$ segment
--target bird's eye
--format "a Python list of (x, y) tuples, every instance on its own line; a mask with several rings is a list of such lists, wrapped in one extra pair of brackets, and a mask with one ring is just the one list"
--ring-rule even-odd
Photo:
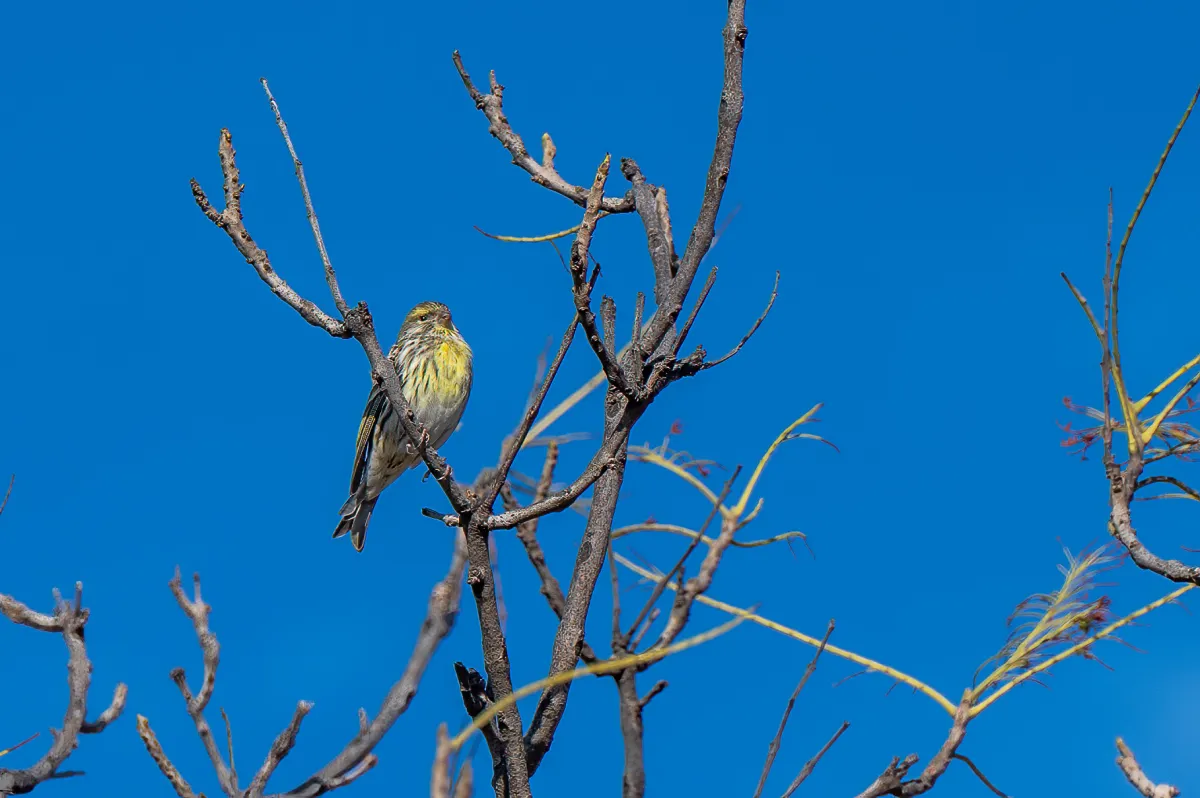
[(423, 314), (419, 317), (419, 321), (424, 322), (428, 321), (429, 317), (429, 315), (427, 314)]

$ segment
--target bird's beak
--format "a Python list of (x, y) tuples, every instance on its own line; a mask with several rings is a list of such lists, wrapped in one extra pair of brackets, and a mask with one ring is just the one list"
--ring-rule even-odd
[(442, 327), (448, 330), (453, 330), (454, 328), (450, 314), (445, 314), (440, 317), (439, 322)]

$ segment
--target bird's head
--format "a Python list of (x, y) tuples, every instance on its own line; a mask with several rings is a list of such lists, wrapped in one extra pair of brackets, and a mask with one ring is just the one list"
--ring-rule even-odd
[(407, 315), (403, 327), (444, 337), (461, 337), (453, 323), (451, 312), (445, 304), (430, 301), (420, 303), (413, 307)]

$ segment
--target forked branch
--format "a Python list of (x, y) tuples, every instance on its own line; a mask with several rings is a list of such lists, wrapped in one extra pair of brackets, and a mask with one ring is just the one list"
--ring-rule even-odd
[[(349, 784), (374, 766), (377, 760), (372, 751), (410, 703), (423, 673), (441, 641), (449, 634), (458, 610), (465, 559), (461, 535), (456, 535), (456, 544), (447, 575), (431, 592), (428, 608), (413, 652), (401, 677), (392, 687), (373, 721), (367, 722), (363, 714), (359, 731), (340, 753), (302, 784), (276, 798), (312, 798)], [(203, 655), (204, 675), (200, 693), (193, 695), (181, 667), (170, 674), (182, 693), (198, 733), (213, 764), (220, 786), (229, 798), (263, 798), (273, 772), (295, 744), (301, 722), (313, 705), (300, 701), (289, 724), (279, 735), (244, 793), (231, 766), (226, 764), (204, 713), (213, 693), (219, 656), (219, 643), (207, 624), (211, 608), (202, 598), (199, 576), (194, 577), (194, 598), (187, 597), (178, 570), (170, 585), (173, 594), (195, 628)], [(164, 751), (146, 718), (138, 716), (138, 731), (150, 755), (181, 798), (195, 798), (191, 788)], [(226, 719), (228, 740), (233, 739)]]
[(0, 796), (28, 793), (47, 780), (82, 774), (82, 772), (58, 770), (78, 745), (79, 734), (100, 733), (122, 713), (126, 701), (127, 689), (123, 683), (117, 686), (111, 703), (95, 721), (87, 722), (87, 704), (92, 668), (84, 642), (84, 628), (90, 612), (82, 606), (82, 584), (77, 582), (73, 600), (65, 600), (55, 589), (54, 594), (55, 608), (51, 616), (33, 610), (14, 598), (0, 593), (0, 612), (17, 624), (39, 631), (62, 634), (68, 651), (68, 695), (67, 706), (61, 730), (54, 730), (51, 746), (42, 757), (29, 768), (19, 769), (0, 768)]

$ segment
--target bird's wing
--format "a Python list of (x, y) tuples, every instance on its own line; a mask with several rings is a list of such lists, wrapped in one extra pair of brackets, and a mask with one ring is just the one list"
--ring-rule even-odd
[(373, 384), (361, 420), (356, 442), (356, 452), (350, 487), (351, 494), (355, 493), (364, 478), (373, 447), (374, 431), (381, 419), (388, 404), (387, 396), (379, 384)]

